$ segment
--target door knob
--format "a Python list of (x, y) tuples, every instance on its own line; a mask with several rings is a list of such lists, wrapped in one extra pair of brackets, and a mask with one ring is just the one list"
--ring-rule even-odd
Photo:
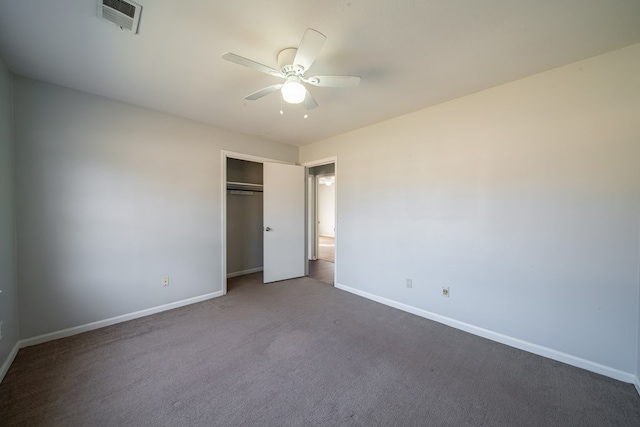
[(266, 231), (268, 232), (272, 230), (270, 227), (266, 227), (265, 230)]

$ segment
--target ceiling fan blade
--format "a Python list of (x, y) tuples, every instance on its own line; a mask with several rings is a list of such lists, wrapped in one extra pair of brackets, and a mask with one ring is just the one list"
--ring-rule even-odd
[(229, 52), (222, 54), (222, 58), (228, 61), (250, 68), (260, 71), (267, 74), (275, 76), (284, 78), (285, 76), (278, 71), (272, 68), (249, 59), (240, 56)]
[(326, 40), (326, 36), (318, 31), (308, 28), (305, 32), (297, 51), (294, 60), (293, 65), (297, 65), (302, 66), (305, 72), (307, 71), (315, 60)]
[(315, 99), (311, 93), (307, 89), (305, 98), (304, 103), (306, 109), (309, 110), (316, 108), (318, 105), (317, 101)]
[(311, 85), (323, 87), (344, 88), (356, 87), (359, 85), (361, 78), (358, 76), (330, 75), (324, 76), (314, 76), (303, 80)]
[(278, 90), (282, 88), (283, 84), (276, 84), (264, 88), (246, 96), (244, 99), (251, 100), (256, 100)]

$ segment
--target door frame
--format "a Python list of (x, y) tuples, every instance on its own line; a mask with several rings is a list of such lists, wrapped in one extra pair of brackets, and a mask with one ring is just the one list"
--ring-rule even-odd
[[(337, 276), (338, 278), (338, 242), (339, 232), (338, 197), (338, 157), (336, 156), (329, 157), (313, 161), (306, 162), (301, 164), (306, 168), (306, 175), (308, 178), (308, 170), (311, 168), (328, 164), (334, 164), (335, 188), (334, 199), (335, 203), (334, 214), (334, 222), (335, 226), (334, 237), (334, 286), (338, 285)], [(310, 220), (311, 213), (307, 210), (307, 217), (305, 223), (308, 224)], [(313, 202), (313, 207), (317, 212), (317, 198), (316, 196)], [(317, 187), (317, 177), (314, 181), (314, 186)], [(307, 230), (306, 235), (308, 239), (309, 231)], [(306, 255), (307, 263), (307, 267), (309, 261)], [(306, 205), (309, 205), (308, 199)], [(313, 243), (317, 245), (317, 241)], [(317, 233), (317, 226), (316, 228), (316, 235)], [(308, 247), (309, 243), (305, 246)], [(317, 188), (315, 192), (317, 194)]]
[(315, 176), (309, 174), (309, 168), (305, 167), (305, 172), (307, 191), (305, 203), (306, 211), (305, 210), (306, 224), (307, 267), (307, 275), (308, 273), (308, 261), (313, 261), (317, 260), (318, 249), (317, 234), (317, 180)]
[(227, 295), (227, 159), (230, 158), (249, 161), (257, 163), (272, 163), (295, 164), (289, 162), (263, 157), (225, 150), (221, 150), (221, 271), (222, 295)]

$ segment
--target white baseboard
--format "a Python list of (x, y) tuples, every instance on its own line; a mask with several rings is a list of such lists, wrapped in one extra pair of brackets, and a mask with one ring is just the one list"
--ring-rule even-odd
[(70, 328), (26, 339), (19, 341), (19, 347), (22, 348), (62, 338), (105, 327), (154, 314), (173, 309), (215, 298), (223, 295), (222, 291), (218, 291), (212, 293), (167, 304), (131, 313)]
[(515, 338), (430, 312), (415, 307), (366, 292), (340, 284), (336, 284), (337, 288), (400, 310), (459, 329), (472, 334), (545, 357), (616, 379), (628, 383), (635, 384), (636, 388), (640, 394), (640, 384), (636, 375), (590, 361), (546, 347)]
[(640, 380), (637, 375), (636, 377), (635, 375), (634, 385), (639, 395), (640, 395)]
[(249, 269), (241, 271), (229, 273), (227, 273), (227, 278), (230, 278), (245, 275), (263, 271), (263, 267), (256, 267), (258, 268)]
[(20, 342), (16, 342), (16, 343), (9, 354), (7, 358), (4, 362), (0, 368), (0, 383), (1, 383), (9, 369), (15, 358), (20, 348)]

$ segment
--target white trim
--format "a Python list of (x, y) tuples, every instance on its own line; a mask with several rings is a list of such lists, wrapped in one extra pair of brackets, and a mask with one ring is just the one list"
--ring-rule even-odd
[(307, 260), (305, 268), (305, 275), (309, 274), (309, 261), (313, 261), (317, 260), (317, 253), (318, 251), (316, 239), (317, 219), (317, 213), (315, 212), (317, 204), (316, 199), (316, 177), (309, 174), (309, 169), (305, 167), (306, 187), (305, 214), (306, 224), (305, 231), (305, 235), (307, 251)]
[(263, 267), (256, 267), (258, 268), (254, 268), (235, 272), (229, 273), (228, 272), (226, 278), (230, 278), (239, 276), (246, 275), (258, 272), (263, 271)]
[(21, 343), (22, 342), (16, 342), (16, 343), (9, 354), (7, 358), (4, 362), (0, 368), (0, 383), (1, 383), (18, 353), (19, 349), (22, 348)]
[(227, 291), (227, 256), (226, 252), (227, 244), (227, 164), (228, 152), (221, 150), (221, 193), (220, 197), (221, 203), (221, 270), (222, 295), (226, 295)]
[(340, 284), (336, 283), (336, 288), (349, 292), (354, 294), (409, 313), (450, 326), (454, 328), (532, 353), (571, 365), (625, 382), (635, 384), (636, 388), (640, 394), (640, 384), (636, 375), (584, 359), (539, 345), (505, 335), (476, 326), (440, 315), (392, 300)]
[(640, 380), (637, 375), (636, 377), (635, 375), (634, 381), (633, 383), (639, 395), (640, 395)]
[(318, 160), (302, 163), (302, 166), (304, 166), (308, 168), (312, 168), (312, 167), (335, 163), (337, 162), (337, 156), (334, 156), (330, 157)]
[[(293, 164), (293, 163), (285, 161), (269, 158), (258, 156), (237, 152), (226, 150), (221, 150), (223, 156), (230, 157), (236, 159), (245, 160), (254, 162), (259, 163), (276, 163), (289, 164)], [(225, 184), (226, 182), (226, 175), (225, 177)]]
[(21, 348), (39, 344), (50, 341), (71, 336), (85, 332), (105, 327), (135, 319), (162, 312), (222, 296), (222, 291), (218, 291), (211, 293), (167, 304), (131, 313), (70, 328), (38, 336), (26, 339), (19, 342)]

